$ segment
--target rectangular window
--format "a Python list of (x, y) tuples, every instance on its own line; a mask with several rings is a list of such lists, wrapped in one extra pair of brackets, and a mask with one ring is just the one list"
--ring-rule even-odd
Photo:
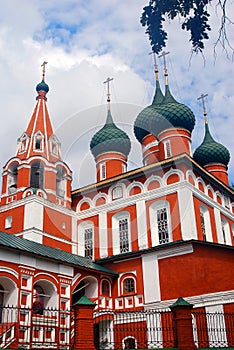
[(125, 173), (127, 170), (126, 164), (122, 164), (122, 173)]
[(105, 163), (101, 163), (100, 166), (100, 180), (102, 180), (106, 179), (106, 164)]
[(120, 253), (128, 252), (129, 250), (129, 241), (128, 224), (128, 219), (126, 218), (119, 220), (119, 228), (120, 246)]
[(204, 213), (202, 212), (200, 212), (201, 223), (201, 227), (202, 231), (203, 240), (206, 241), (206, 231), (205, 222)]
[(169, 237), (168, 222), (167, 209), (165, 206), (164, 208), (158, 209), (157, 212), (157, 221), (159, 240), (159, 244), (161, 244), (169, 242)]
[(93, 228), (87, 228), (86, 230), (85, 228), (84, 234), (85, 238), (84, 236), (85, 253), (85, 257), (87, 257), (91, 259), (93, 258)]
[(165, 158), (168, 158), (172, 156), (171, 151), (170, 141), (166, 141), (164, 144), (165, 152)]
[(7, 218), (6, 216), (5, 223), (5, 229), (8, 229), (12, 227), (12, 216), (8, 216)]

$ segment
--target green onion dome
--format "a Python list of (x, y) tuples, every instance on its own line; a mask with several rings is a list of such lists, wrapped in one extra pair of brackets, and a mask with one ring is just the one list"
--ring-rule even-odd
[(41, 91), (45, 91), (43, 92), (48, 93), (49, 89), (49, 87), (44, 81), (43, 79), (38, 85), (37, 83), (36, 90), (37, 92)]
[(201, 145), (196, 149), (194, 153), (193, 158), (196, 162), (202, 166), (204, 166), (210, 164), (218, 164), (216, 163), (222, 164), (226, 166), (228, 165), (230, 158), (230, 154), (227, 148), (213, 139), (210, 133), (208, 124), (206, 122), (205, 127), (205, 134), (204, 139)]
[(195, 125), (195, 117), (193, 113), (190, 108), (183, 104), (177, 102), (171, 94), (168, 85), (166, 87), (165, 96), (161, 105), (157, 109), (157, 118), (150, 118), (148, 127), (152, 134), (156, 136), (162, 131), (173, 127), (176, 128), (183, 128), (191, 132)]
[(156, 89), (153, 101), (151, 105), (146, 107), (140, 112), (135, 121), (134, 126), (134, 133), (138, 141), (141, 143), (145, 136), (146, 136), (152, 133), (149, 130), (148, 124), (150, 119), (156, 117), (157, 113), (157, 111), (156, 107), (160, 105), (162, 102), (164, 97), (160, 87), (159, 81), (157, 79), (156, 81)]
[(90, 144), (90, 148), (93, 155), (96, 157), (101, 154), (107, 152), (119, 152), (123, 154), (127, 157), (130, 151), (131, 147), (131, 143), (129, 138), (127, 134), (116, 126), (113, 121), (110, 110), (108, 110), (107, 118), (104, 127), (97, 132), (93, 137)]

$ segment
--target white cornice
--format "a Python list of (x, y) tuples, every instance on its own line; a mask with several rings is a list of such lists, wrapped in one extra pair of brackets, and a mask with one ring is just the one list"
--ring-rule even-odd
[[(215, 293), (204, 294), (193, 296), (187, 297), (185, 298), (187, 302), (191, 303), (196, 308), (214, 305), (220, 305), (225, 304), (234, 303), (234, 290), (230, 290), (228, 291), (217, 292)], [(144, 305), (145, 309), (167, 309), (173, 304), (176, 302), (176, 299), (170, 299), (172, 300), (168, 300), (150, 303)]]

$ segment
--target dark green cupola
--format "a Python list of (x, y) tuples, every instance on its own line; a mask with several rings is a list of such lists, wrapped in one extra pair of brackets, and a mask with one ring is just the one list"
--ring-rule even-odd
[(140, 112), (135, 121), (134, 126), (134, 133), (137, 139), (142, 144), (142, 140), (148, 135), (152, 133), (149, 129), (149, 120), (157, 118), (157, 107), (160, 106), (163, 101), (164, 97), (164, 96), (161, 90), (158, 78), (158, 72), (159, 71), (155, 70), (156, 76), (156, 88), (155, 93), (152, 104), (146, 107)]
[(196, 149), (194, 153), (193, 158), (199, 165), (204, 166), (214, 164), (222, 164), (226, 166), (228, 165), (230, 158), (230, 154), (227, 148), (214, 140), (210, 133), (208, 124), (206, 121), (205, 126), (205, 134), (204, 139), (201, 145)]
[(192, 132), (195, 125), (195, 117), (193, 113), (190, 108), (185, 105), (180, 103), (175, 100), (170, 91), (168, 83), (166, 84), (165, 91), (165, 96), (161, 104), (157, 109), (157, 116), (154, 118), (150, 118), (148, 127), (152, 134), (156, 136), (161, 132), (167, 129), (174, 128), (182, 128)]
[(110, 109), (108, 109), (107, 117), (105, 124), (93, 137), (91, 141), (90, 146), (91, 151), (95, 158), (101, 154), (108, 152), (119, 152), (123, 154), (127, 157), (129, 153), (131, 148), (131, 144), (130, 139), (126, 133), (115, 125), (114, 121), (113, 121)]

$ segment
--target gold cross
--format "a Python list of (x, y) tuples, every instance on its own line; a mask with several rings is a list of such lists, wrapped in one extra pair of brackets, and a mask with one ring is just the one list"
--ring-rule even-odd
[(45, 74), (45, 65), (49, 62), (44, 61), (42, 65), (41, 63), (41, 67), (43, 67), (42, 70), (42, 79), (44, 82)]
[(209, 94), (204, 94), (202, 93), (200, 97), (197, 98), (197, 100), (200, 100), (201, 98), (202, 102), (203, 110), (205, 123), (208, 123), (207, 116), (207, 114), (205, 104), (205, 97), (209, 96), (207, 95)]
[(159, 55), (159, 59), (161, 57), (163, 57), (164, 65), (164, 70), (166, 74), (167, 72), (166, 61), (165, 56), (171, 52), (167, 52), (163, 51), (161, 55)]
[(105, 82), (104, 80), (104, 84), (107, 84), (107, 102), (110, 103), (110, 82), (113, 81), (113, 78), (109, 78), (109, 76), (106, 80)]

